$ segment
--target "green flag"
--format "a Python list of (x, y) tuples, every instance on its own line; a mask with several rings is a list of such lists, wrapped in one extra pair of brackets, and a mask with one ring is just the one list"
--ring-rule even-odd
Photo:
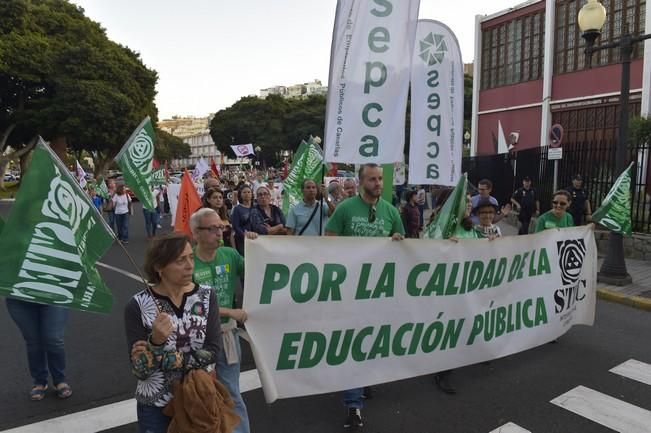
[(0, 235), (0, 243), (7, 254), (0, 255), (0, 295), (26, 301), (57, 305), (80, 310), (108, 313), (114, 299), (98, 273), (96, 263), (111, 245), (114, 239), (110, 229), (89, 198), (65, 166), (44, 142), (41, 138), (34, 151), (32, 160), (3, 231)]
[(287, 177), (283, 183), (283, 211), (286, 215), (292, 207), (302, 199), (302, 192), (301, 187), (304, 179), (312, 179), (319, 185), (323, 175), (323, 151), (311, 136), (307, 142), (303, 141), (299, 146), (295, 155), (293, 164), (291, 166)]
[(159, 186), (163, 185), (167, 183), (165, 169), (164, 167), (160, 167), (162, 168), (157, 169), (152, 172), (152, 186)]
[(97, 195), (107, 200), (111, 197), (110, 196), (108, 188), (104, 178), (101, 175), (97, 180), (97, 187), (96, 191)]
[(390, 203), (393, 203), (393, 184), (394, 164), (382, 164), (383, 179), (383, 183), (382, 198)]
[(424, 238), (433, 239), (447, 239), (453, 236), (463, 219), (466, 209), (466, 204), (467, 176), (465, 173), (459, 180), (456, 186), (437, 215), (432, 223), (427, 226), (424, 232)]
[(154, 210), (154, 206), (151, 189), (152, 177), (152, 163), (154, 152), (154, 130), (149, 117), (146, 117), (132, 134), (118, 154), (115, 159), (122, 171), (126, 184), (134, 193), (146, 209)]
[(632, 232), (631, 211), (631, 195), (630, 191), (631, 185), (631, 175), (633, 163), (631, 163), (627, 169), (620, 175), (599, 208), (593, 214), (593, 221), (603, 226), (616, 233), (619, 233), (630, 237)]

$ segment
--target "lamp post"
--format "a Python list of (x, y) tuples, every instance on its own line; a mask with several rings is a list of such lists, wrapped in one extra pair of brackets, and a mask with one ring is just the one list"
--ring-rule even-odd
[[(606, 19), (606, 8), (597, 0), (588, 0), (578, 14), (578, 24), (582, 32), (582, 36), (586, 42), (585, 53), (588, 67), (591, 67), (591, 59), (594, 52), (601, 50), (619, 47), (621, 68), (621, 82), (619, 108), (619, 131), (616, 152), (616, 164), (615, 171), (617, 175), (626, 169), (628, 162), (628, 152), (627, 148), (628, 136), (630, 84), (630, 70), (631, 58), (634, 44), (651, 38), (651, 35), (632, 36), (627, 26), (623, 27), (623, 34), (618, 41), (603, 45), (595, 46), (596, 39), (601, 35), (601, 31)], [(623, 238), (621, 234), (610, 232), (607, 252), (598, 275), (599, 281), (617, 285), (628, 285), (632, 280), (627, 271), (624, 255)]]
[[(254, 149), (256, 157), (257, 163), (256, 161), (256, 165), (260, 165), (259, 163), (261, 158), (261, 154), (262, 148), (258, 145), (256, 145)], [(263, 162), (263, 169), (264, 167), (264, 160)]]

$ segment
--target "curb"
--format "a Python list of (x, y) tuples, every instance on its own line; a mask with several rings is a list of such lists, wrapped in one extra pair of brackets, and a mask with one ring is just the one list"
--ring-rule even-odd
[(602, 288), (597, 288), (597, 294), (598, 298), (604, 300), (629, 306), (639, 309), (647, 311), (651, 311), (651, 298), (629, 295), (625, 295), (616, 291), (608, 289)]

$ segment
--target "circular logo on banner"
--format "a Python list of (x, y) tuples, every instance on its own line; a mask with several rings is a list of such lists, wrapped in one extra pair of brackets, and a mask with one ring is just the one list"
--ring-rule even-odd
[(244, 156), (248, 154), (249, 153), (247, 145), (238, 145), (237, 148), (239, 153)]
[(583, 239), (560, 241), (557, 244), (559, 256), (559, 263), (561, 270), (561, 277), (564, 285), (574, 284), (579, 278), (582, 269), (584, 258), (586, 254), (586, 247)]
[(563, 127), (559, 124), (554, 124), (551, 128), (550, 134), (551, 142), (550, 146), (554, 148), (557, 148), (561, 146), (563, 137), (563, 131), (564, 133)]

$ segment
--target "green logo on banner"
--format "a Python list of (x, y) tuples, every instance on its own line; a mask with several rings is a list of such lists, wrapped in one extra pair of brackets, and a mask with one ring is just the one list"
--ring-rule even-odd
[(123, 172), (126, 185), (131, 189), (142, 203), (145, 208), (153, 210), (154, 206), (151, 190), (152, 178), (152, 162), (154, 154), (154, 129), (148, 116), (139, 126), (125, 144), (115, 159)]
[(35, 149), (33, 159), (4, 230), (0, 236), (0, 244), (13, 254), (0, 255), (0, 295), (37, 303), (61, 305), (76, 309), (101, 312), (109, 312), (112, 302), (112, 296), (104, 284), (96, 268), (96, 263), (114, 241), (110, 230), (85, 193), (50, 149), (41, 141)]
[(425, 62), (427, 66), (431, 66), (442, 63), (448, 49), (443, 35), (429, 33), (423, 40), (419, 41), (420, 51), (419, 57)]

